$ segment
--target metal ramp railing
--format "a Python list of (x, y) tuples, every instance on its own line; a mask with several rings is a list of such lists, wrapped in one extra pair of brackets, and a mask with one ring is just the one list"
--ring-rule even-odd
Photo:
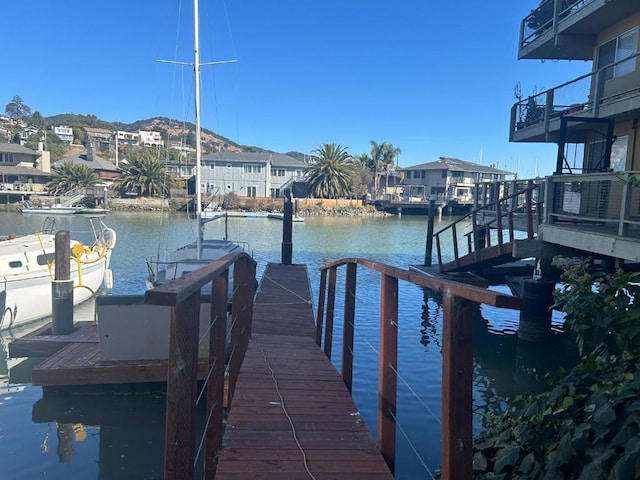
[[(525, 232), (527, 238), (531, 239), (536, 236), (537, 226), (541, 221), (542, 205), (540, 200), (534, 201), (533, 193), (541, 187), (530, 182), (525, 188), (474, 209), (470, 213), (435, 233), (439, 272), (481, 271), (485, 267), (506, 263), (512, 260), (513, 243), (516, 238), (516, 231)], [(445, 246), (451, 247), (452, 257), (444, 258), (443, 251)]]

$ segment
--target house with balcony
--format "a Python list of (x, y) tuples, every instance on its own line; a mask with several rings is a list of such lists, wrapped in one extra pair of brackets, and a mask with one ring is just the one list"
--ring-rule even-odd
[(50, 166), (50, 156), (48, 151), (36, 151), (18, 144), (10, 143), (0, 143), (0, 199), (3, 204), (21, 200), (25, 194), (45, 192), (46, 183), (51, 179)]
[(112, 133), (109, 129), (87, 127), (83, 127), (84, 137), (84, 145), (93, 147), (95, 151), (102, 152), (110, 152)]
[(164, 148), (164, 140), (162, 140), (160, 133), (155, 131), (138, 131), (139, 144), (140, 146), (158, 148)]
[(74, 139), (72, 127), (61, 125), (63, 126), (56, 126), (52, 127), (53, 133), (64, 142), (70, 145), (72, 144)]
[(304, 163), (287, 155), (269, 152), (219, 152), (202, 156), (201, 177), (203, 191), (213, 196), (224, 195), (228, 193), (234, 193), (241, 197), (282, 197), (284, 189), (289, 188), (297, 181), (303, 181), (303, 174), (306, 168)]
[(430, 199), (435, 199), (436, 205), (451, 214), (462, 214), (468, 212), (475, 204), (475, 191), (478, 185), (489, 182), (503, 181), (514, 176), (513, 173), (490, 166), (478, 164), (451, 157), (440, 157), (438, 160), (408, 167), (398, 168), (401, 178), (398, 186), (401, 193), (397, 195), (388, 195), (385, 199), (375, 202), (378, 209), (391, 213), (427, 214)]
[(113, 132), (113, 139), (115, 143), (121, 145), (128, 145), (132, 146), (134, 145), (138, 145), (140, 140), (140, 136), (138, 132), (115, 131), (117, 132)]
[(575, 248), (590, 255), (615, 261), (610, 263), (640, 262), (640, 152), (638, 144), (638, 122), (640, 115), (640, 2), (627, 0), (544, 0), (521, 21), (518, 50), (519, 59), (556, 60), (584, 60), (592, 62), (591, 72), (544, 91), (521, 98), (511, 109), (509, 140), (516, 142), (542, 142), (558, 144), (555, 173), (544, 181), (544, 216), (538, 230), (538, 237), (547, 245)]

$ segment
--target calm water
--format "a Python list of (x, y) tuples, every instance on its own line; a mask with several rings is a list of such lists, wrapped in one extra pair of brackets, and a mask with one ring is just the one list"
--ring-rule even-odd
[[(64, 396), (43, 396), (42, 389), (29, 384), (29, 362), (16, 365), (2, 351), (0, 355), (0, 449), (4, 457), (1, 478), (14, 479), (48, 478), (145, 479), (162, 478), (164, 429), (164, 398), (156, 395)], [(397, 464), (396, 479), (430, 478), (439, 464), (440, 453), (441, 323), (442, 314), (441, 299), (436, 293), (401, 282), (400, 287)], [(308, 218), (304, 224), (293, 224), (293, 262), (308, 264), (313, 293), (317, 296), (320, 265), (345, 257), (365, 257), (404, 268), (424, 261), (426, 217), (378, 218)], [(477, 415), (500, 407), (500, 398), (537, 388), (542, 372), (565, 361), (558, 353), (559, 334), (548, 346), (533, 346), (519, 343), (516, 334), (518, 313), (484, 306), (478, 309), (474, 325), (475, 361), (474, 403)], [(176, 214), (114, 212), (103, 220), (118, 232), (118, 243), (111, 260), (115, 283), (111, 295), (143, 293), (146, 273), (144, 258), (173, 249), (194, 239), (193, 223)], [(377, 399), (379, 274), (360, 268), (358, 274), (354, 379), (354, 397), (363, 417), (375, 436)], [(282, 222), (258, 219), (229, 219), (229, 239), (249, 242), (261, 276), (267, 262), (279, 262), (282, 237)], [(25, 234), (42, 229), (43, 217), (0, 212), (0, 234)], [(86, 219), (59, 217), (57, 227), (72, 230), (74, 238), (90, 233)], [(224, 234), (224, 222), (207, 224), (206, 237), (219, 238)], [(334, 353), (339, 351), (341, 326), (336, 324)], [(89, 318), (91, 305), (87, 305), (75, 316)], [(4, 349), (7, 338), (21, 331), (3, 333), (0, 349)], [(343, 298), (338, 296), (335, 312), (341, 312)], [(445, 218), (435, 228), (443, 227), (449, 220)], [(339, 368), (339, 352), (333, 360)], [(553, 317), (556, 327), (561, 319)], [(340, 277), (338, 291), (343, 287)]]

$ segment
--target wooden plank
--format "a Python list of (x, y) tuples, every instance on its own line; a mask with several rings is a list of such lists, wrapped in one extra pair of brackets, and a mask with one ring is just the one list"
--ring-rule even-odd
[[(313, 312), (308, 293), (300, 294), (299, 284), (309, 289), (306, 279), (306, 268), (292, 265), (286, 270), (269, 265), (264, 275), (270, 282), (263, 280), (254, 305), (254, 333), (242, 366), (226, 427), (216, 474), (216, 480), (245, 479), (291, 479), (310, 478), (308, 471), (317, 479), (388, 480), (393, 478), (339, 374), (317, 344)], [(275, 299), (289, 306), (274, 316), (269, 313), (273, 310), (266, 304)], [(329, 290), (335, 289), (335, 276), (329, 270)]]

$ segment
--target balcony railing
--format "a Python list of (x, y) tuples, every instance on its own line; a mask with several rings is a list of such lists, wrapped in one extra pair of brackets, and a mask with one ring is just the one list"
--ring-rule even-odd
[(602, 232), (607, 231), (621, 237), (636, 236), (637, 230), (640, 226), (640, 189), (637, 185), (637, 179), (640, 172), (610, 172), (606, 173), (574, 176), (564, 175), (548, 177), (551, 183), (549, 191), (550, 197), (546, 207), (545, 222), (549, 224), (568, 223), (572, 225), (595, 226)]
[(589, 117), (598, 117), (600, 107), (613, 99), (632, 94), (640, 94), (640, 85), (628, 90), (620, 91), (605, 96), (605, 81), (616, 77), (616, 69), (626, 62), (637, 62), (640, 53), (636, 53), (598, 70), (581, 76), (575, 79), (539, 93), (534, 94), (520, 101), (513, 105), (511, 115), (511, 132), (517, 132), (530, 127), (543, 124), (547, 126), (550, 120), (566, 115), (583, 115)]
[[(522, 20), (520, 47), (524, 47), (533, 42), (542, 35), (553, 28), (561, 20), (573, 14), (594, 0), (557, 0), (557, 5), (555, 0), (548, 0), (543, 2), (526, 17)], [(557, 7), (558, 13), (554, 14)]]

